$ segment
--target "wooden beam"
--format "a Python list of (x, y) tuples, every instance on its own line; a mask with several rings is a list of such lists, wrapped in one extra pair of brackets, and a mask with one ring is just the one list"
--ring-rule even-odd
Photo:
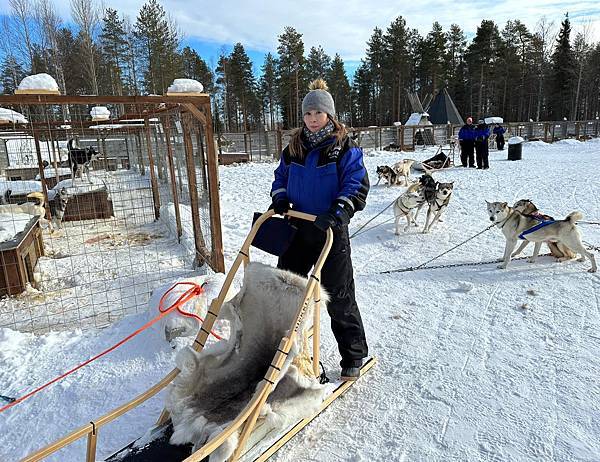
[(204, 104), (210, 102), (210, 98), (207, 94), (200, 96), (127, 96), (105, 95), (101, 96), (87, 95), (82, 96), (60, 95), (43, 95), (22, 94), (18, 95), (0, 95), (0, 105), (14, 104), (17, 105), (40, 105), (57, 104), (86, 105), (93, 104), (97, 105), (106, 104), (152, 104), (159, 105), (160, 103), (173, 104), (183, 104), (187, 103), (192, 104)]
[[(190, 103), (187, 103), (183, 105), (187, 111), (188, 111), (205, 126), (207, 125), (207, 118), (204, 113), (201, 112), (195, 105)], [(209, 109), (210, 108), (210, 104), (208, 104)]]

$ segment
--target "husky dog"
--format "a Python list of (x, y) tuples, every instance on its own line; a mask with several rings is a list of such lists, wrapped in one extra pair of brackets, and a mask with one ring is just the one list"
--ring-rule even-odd
[(402, 151), (402, 146), (396, 143), (392, 143), (394, 142), (390, 143), (384, 147), (383, 148), (384, 152), (385, 151), (399, 152)]
[(401, 217), (406, 217), (407, 221), (407, 224), (404, 229), (405, 233), (409, 228), (412, 222), (417, 227), (416, 216), (412, 216), (414, 211), (422, 206), (426, 201), (423, 189), (411, 192), (407, 191), (398, 197), (394, 203), (395, 229), (395, 234), (400, 235), (399, 224)]
[[(453, 191), (453, 182), (446, 183), (438, 182), (434, 200), (429, 203), (426, 220), (423, 230), (423, 233), (428, 233), (433, 225), (439, 220), (442, 213), (444, 212), (448, 205)], [(432, 218), (430, 223), (431, 216)]]
[(382, 178), (387, 182), (388, 186), (391, 186), (397, 183), (397, 174), (395, 170), (391, 167), (385, 165), (383, 166), (377, 166), (377, 170), (378, 180), (376, 186), (380, 182)]
[(398, 162), (391, 167), (396, 173), (396, 183), (400, 184), (400, 179), (403, 178), (405, 186), (409, 186), (410, 178), (410, 174), (411, 168), (415, 161), (416, 160), (410, 159), (403, 159), (402, 161)]
[(415, 222), (422, 207), (426, 204), (431, 204), (435, 199), (437, 188), (437, 183), (430, 174), (425, 174), (420, 177), (418, 182), (410, 186), (407, 190), (407, 192), (415, 192), (422, 191), (424, 196), (425, 200), (417, 209), (414, 218)]
[(63, 226), (62, 226), (64, 215), (69, 197), (67, 190), (64, 186), (58, 190), (53, 190), (55, 189), (49, 191), (49, 204), (52, 221), (53, 225), (61, 230)]
[[(553, 217), (540, 213), (538, 209), (530, 199), (520, 199), (513, 206), (514, 209), (526, 216), (538, 219), (540, 221), (555, 221)], [(552, 255), (560, 261), (566, 261), (575, 258), (576, 254), (563, 244), (559, 242), (554, 243), (554, 242), (549, 241), (545, 242), (548, 246)], [(530, 241), (524, 240), (517, 250), (510, 256), (513, 258), (521, 253)]]
[(519, 239), (523, 239), (535, 243), (534, 252), (529, 261), (534, 262), (538, 256), (540, 247), (543, 242), (551, 241), (563, 244), (571, 250), (583, 256), (578, 261), (584, 261), (585, 257), (589, 259), (592, 265), (588, 272), (597, 272), (597, 267), (594, 255), (586, 250), (581, 241), (581, 236), (575, 222), (584, 216), (576, 211), (571, 213), (563, 220), (556, 221), (534, 230), (531, 230), (540, 224), (539, 220), (525, 215), (511, 207), (505, 202), (486, 202), (489, 218), (496, 226), (500, 227), (506, 239), (506, 243), (503, 261), (498, 268), (505, 269), (510, 261), (511, 256)]
[(72, 180), (74, 180), (78, 173), (80, 178), (83, 172), (85, 172), (89, 182), (92, 183), (90, 175), (89, 166), (92, 160), (97, 160), (98, 154), (91, 145), (87, 148), (73, 147), (74, 139), (70, 139), (67, 146), (68, 150), (68, 158), (67, 163), (72, 171)]

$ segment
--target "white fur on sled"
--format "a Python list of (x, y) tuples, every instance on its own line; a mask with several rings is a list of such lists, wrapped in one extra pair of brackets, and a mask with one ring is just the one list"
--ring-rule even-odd
[[(220, 342), (219, 348), (214, 348), (198, 353), (191, 348), (184, 348), (177, 354), (177, 365), (181, 372), (170, 386), (166, 407), (172, 418), (174, 432), (170, 440), (171, 444), (193, 443), (195, 451), (219, 433), (233, 420), (251, 399), (260, 381), (266, 372), (281, 340), (288, 332), (303, 297), (307, 279), (286, 271), (279, 270), (260, 263), (250, 263), (245, 270), (243, 285), (239, 293), (222, 307), (219, 317), (231, 321), (231, 338)], [(324, 388), (315, 377), (305, 377), (291, 362), (302, 348), (302, 334), (296, 338), (276, 386), (263, 410), (262, 418), (252, 437), (254, 441), (274, 428), (280, 428), (307, 416), (318, 408), (323, 399)], [(236, 447), (239, 435), (235, 432), (210, 458), (210, 462), (223, 461), (230, 457)], [(312, 324), (313, 304), (311, 300), (304, 316), (300, 332)], [(321, 290), (321, 302), (326, 304), (328, 296)]]

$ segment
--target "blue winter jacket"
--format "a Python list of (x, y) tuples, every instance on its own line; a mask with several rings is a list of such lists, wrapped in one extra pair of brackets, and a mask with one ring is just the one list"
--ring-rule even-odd
[(280, 196), (287, 197), (295, 210), (316, 215), (327, 212), (334, 202), (339, 203), (348, 213), (351, 218), (355, 212), (364, 209), (369, 188), (368, 175), (363, 163), (363, 151), (348, 136), (338, 145), (335, 137), (331, 137), (309, 151), (304, 147), (304, 158), (291, 157), (289, 146), (284, 149), (279, 165), (274, 173), (275, 178), (272, 184), (271, 195), (274, 200)]
[(493, 129), (493, 133), (496, 135), (503, 135), (506, 131), (506, 129), (504, 127), (500, 126), (495, 126)]
[(478, 125), (475, 131), (475, 141), (484, 141), (488, 139), (490, 135), (490, 130), (489, 126), (486, 125), (482, 126)]
[(475, 126), (466, 124), (459, 130), (458, 138), (462, 141), (474, 141), (475, 137)]

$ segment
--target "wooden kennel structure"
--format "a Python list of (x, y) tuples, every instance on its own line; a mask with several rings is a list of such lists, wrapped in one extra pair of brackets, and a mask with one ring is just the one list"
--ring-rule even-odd
[[(282, 368), (297, 335), (302, 335), (299, 330), (310, 302), (314, 300), (313, 326), (310, 333), (312, 337), (312, 372), (316, 378), (320, 375), (319, 353), (320, 343), (320, 282), (321, 270), (333, 243), (333, 232), (328, 229), (324, 246), (311, 274), (309, 275), (302, 299), (298, 306), (289, 330), (289, 335), (282, 338), (266, 372), (249, 402), (234, 421), (219, 434), (211, 439), (201, 448), (189, 456), (185, 456), (185, 462), (198, 462), (203, 461), (234, 433), (240, 431), (238, 444), (229, 461), (234, 462), (244, 458), (247, 443), (270, 393), (274, 390)], [(82, 438), (87, 436), (87, 449), (86, 462), (96, 461), (96, 448), (99, 431), (102, 427), (149, 399), (170, 384), (181, 371), (176, 367), (159, 382), (137, 397), (78, 429), (61, 439), (24, 458), (22, 462), (39, 461), (66, 446)], [(226, 278), (217, 298), (213, 300), (192, 346), (195, 351), (201, 352), (217, 319), (233, 280), (242, 264), (247, 265), (250, 260), (250, 248), (259, 227), (275, 213), (271, 210), (266, 212), (257, 219), (242, 246)], [(255, 460), (265, 461), (306, 425), (336, 398), (346, 391), (353, 382), (342, 382), (331, 395), (324, 400), (319, 410), (296, 424), (290, 429)], [(314, 222), (315, 216), (290, 210), (286, 215)], [(170, 419), (168, 412), (164, 410), (157, 421), (157, 426), (165, 425)], [(376, 360), (372, 358), (361, 368), (361, 375), (373, 366)]]
[[(57, 138), (65, 140), (76, 130), (82, 136), (98, 140), (101, 156), (93, 163), (109, 172), (119, 168), (129, 169), (134, 165), (145, 175), (149, 172), (155, 220), (159, 218), (162, 203), (159, 191), (159, 181), (169, 176), (174, 186), (185, 176), (188, 183), (183, 187), (172, 187), (172, 197), (177, 213), (177, 236), (181, 238), (182, 228), (179, 207), (183, 195), (188, 194), (194, 233), (194, 241), (197, 265), (207, 263), (216, 273), (225, 271), (223, 252), (218, 185), (218, 159), (214, 141), (210, 98), (208, 94), (195, 93), (188, 95), (173, 94), (162, 96), (77, 96), (53, 94), (28, 94), (0, 95), (0, 107), (10, 107), (29, 108), (29, 123), (13, 124), (5, 130), (18, 130), (34, 138), (38, 166), (38, 173), (42, 183), (42, 190), (48, 206), (48, 189), (51, 185), (46, 180), (43, 165), (41, 143), (48, 143), (53, 146)], [(126, 159), (112, 157), (104, 151), (106, 135), (98, 129), (104, 123), (83, 118), (67, 122), (57, 115), (75, 107), (106, 106), (131, 108), (133, 112), (116, 119), (107, 120), (106, 126), (119, 124), (132, 135), (138, 144), (137, 149), (129, 144), (127, 149), (130, 156)], [(112, 206), (105, 193), (96, 193), (75, 199), (76, 205), (71, 205), (72, 197), (67, 204), (67, 220), (85, 219), (95, 213), (95, 218), (104, 218), (112, 216)], [(205, 241), (199, 211), (200, 204), (197, 192), (202, 189), (207, 191), (210, 232), (210, 242)], [(172, 139), (181, 139), (185, 149), (184, 166), (174, 165)], [(158, 153), (151, 140), (157, 135), (153, 127), (156, 123), (160, 125), (164, 144), (164, 152)], [(200, 184), (196, 178), (195, 163), (199, 163), (205, 173), (204, 184)], [(176, 113), (180, 119), (180, 126), (175, 127), (168, 118)], [(32, 113), (41, 114), (39, 120), (32, 117)], [(133, 115), (138, 122), (130, 124)], [(54, 169), (58, 167), (54, 158)], [(76, 210), (84, 211), (78, 214)]]
[(65, 209), (63, 221), (67, 222), (72, 221), (78, 221), (98, 219), (107, 219), (114, 216), (113, 204), (106, 187), (102, 187), (92, 191), (74, 193), (70, 195)]
[(39, 258), (44, 255), (44, 249), (41, 230), (39, 222), (39, 217), (33, 217), (23, 231), (16, 234), (12, 240), (7, 241), (0, 243), (0, 296), (21, 294), (25, 289), (27, 282), (35, 287), (35, 284), (33, 272)]

